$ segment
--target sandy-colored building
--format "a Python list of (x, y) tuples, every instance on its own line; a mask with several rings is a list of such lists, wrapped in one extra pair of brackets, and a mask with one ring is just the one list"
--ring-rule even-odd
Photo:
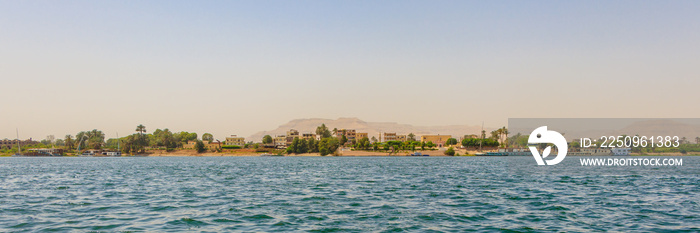
[(369, 140), (368, 133), (358, 133), (360, 132), (356, 133), (356, 140), (358, 141), (362, 139), (363, 138), (368, 138)]
[(381, 139), (382, 142), (393, 141), (397, 140), (397, 134), (395, 133), (390, 133), (384, 132)]
[(22, 146), (31, 145), (34, 144), (38, 144), (39, 142), (31, 140), (33, 139), (25, 140), (21, 140), (13, 139), (15, 140), (6, 139), (2, 139), (4, 140), (0, 140), (0, 149), (8, 148), (6, 149), (8, 149), (17, 147), (18, 141), (21, 147)]
[(234, 146), (232, 145), (243, 147), (245, 146), (245, 138), (243, 137), (238, 137), (235, 135), (231, 135), (231, 137), (226, 137), (225, 144), (225, 145), (230, 146)]
[(315, 141), (316, 139), (316, 134), (312, 133), (303, 133), (302, 135), (302, 139), (304, 139), (308, 141), (309, 140), (313, 138)]
[(278, 148), (284, 148), (286, 147), (286, 143), (287, 139), (286, 135), (277, 135), (273, 140), (274, 146)]
[(205, 147), (209, 150), (214, 150), (220, 148), (223, 144), (224, 143), (218, 142), (214, 142), (208, 143), (208, 141), (204, 141)]
[(187, 143), (183, 144), (183, 148), (186, 149), (194, 149), (196, 144), (196, 140), (189, 140), (191, 141), (187, 141)]
[(435, 144), (439, 147), (443, 147), (448, 139), (451, 138), (451, 135), (424, 135), (422, 136), (421, 137), (421, 142), (426, 142), (424, 143), (431, 142)]
[(299, 138), (300, 136), (299, 132), (297, 130), (291, 129), (287, 132), (286, 137), (286, 144), (285, 146), (287, 147), (291, 145), (294, 139), (295, 138)]
[(338, 138), (342, 138), (342, 136), (345, 136), (348, 141), (351, 141), (356, 139), (356, 130), (352, 129), (341, 129), (337, 131), (337, 136)]
[(405, 135), (396, 135), (396, 139), (397, 141), (406, 142), (407, 140), (407, 136)]
[[(204, 146), (207, 150), (211, 150), (219, 148), (221, 148), (222, 144), (221, 142), (213, 142), (203, 141)], [(195, 149), (195, 146), (197, 141), (195, 140), (191, 140), (184, 144), (183, 143), (183, 148), (186, 149)]]

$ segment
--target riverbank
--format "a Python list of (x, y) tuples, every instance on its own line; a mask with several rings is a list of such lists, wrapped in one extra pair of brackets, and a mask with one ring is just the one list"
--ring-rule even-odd
[[(238, 150), (219, 152), (212, 152), (198, 153), (193, 150), (175, 150), (173, 151), (158, 150), (154, 151), (149, 151), (145, 154), (129, 155), (123, 155), (126, 156), (154, 157), (249, 157), (260, 156), (266, 152), (256, 152), (253, 150)], [(400, 157), (405, 156), (409, 156), (414, 151), (402, 151), (395, 153), (391, 153), (379, 151), (356, 151), (349, 148), (339, 149), (337, 156), (356, 157), (366, 157), (377, 156), (379, 157), (394, 156)], [(700, 156), (700, 152), (688, 152), (687, 154), (677, 153), (646, 153), (642, 154), (638, 153), (632, 153), (631, 156)], [(417, 150), (417, 152), (431, 156), (444, 156), (444, 150)], [(284, 154), (284, 156), (291, 157), (312, 157), (316, 156), (321, 157), (320, 153), (305, 153), (301, 154)], [(477, 151), (470, 151), (462, 149), (456, 149), (455, 152), (460, 156), (472, 156), (479, 152)], [(11, 157), (13, 154), (0, 154), (0, 157)], [(73, 154), (66, 154), (65, 157), (77, 157)], [(99, 157), (110, 157), (108, 156), (96, 156)], [(330, 157), (335, 155), (326, 155)]]

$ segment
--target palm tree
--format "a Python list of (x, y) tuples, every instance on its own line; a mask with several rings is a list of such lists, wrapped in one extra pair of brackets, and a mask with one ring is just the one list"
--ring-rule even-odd
[(136, 131), (137, 132), (141, 135), (143, 135), (146, 131), (146, 127), (143, 125), (141, 124), (137, 126)]
[(501, 133), (500, 134), (501, 130), (502, 129), (498, 129), (493, 131), (492, 130), (490, 138), (495, 140), (498, 141)]
[(505, 136), (505, 138), (504, 140), (502, 136), (500, 137), (502, 140), (502, 144), (504, 144), (504, 147), (507, 147), (507, 145), (505, 145), (505, 142), (508, 138), (508, 134), (509, 134), (508, 130), (505, 126), (500, 129), (500, 133)]
[(72, 150), (74, 145), (73, 144), (73, 140), (71, 135), (66, 135), (64, 140), (65, 146), (68, 150)]
[(415, 134), (411, 133), (409, 133), (408, 136), (408, 141), (416, 141)]

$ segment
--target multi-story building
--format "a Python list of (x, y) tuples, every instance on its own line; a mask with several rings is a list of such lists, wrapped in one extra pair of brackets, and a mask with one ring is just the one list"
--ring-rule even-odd
[(287, 132), (286, 137), (286, 144), (285, 146), (287, 147), (291, 145), (294, 139), (295, 138), (299, 138), (299, 136), (300, 136), (298, 131), (293, 129), (291, 129)]
[[(218, 148), (221, 148), (222, 144), (221, 142), (211, 142), (211, 143), (205, 140), (204, 142), (203, 140), (204, 147), (209, 150), (214, 150)], [(183, 143), (183, 148), (186, 149), (195, 149), (195, 146), (197, 141), (195, 140), (191, 140), (184, 144)]]
[(303, 133), (302, 135), (302, 139), (304, 139), (308, 141), (309, 140), (313, 138), (315, 141), (316, 139), (316, 135), (313, 133)]
[(277, 148), (286, 148), (286, 145), (287, 139), (286, 135), (277, 135), (273, 140), (274, 146)]
[(232, 145), (243, 147), (245, 146), (245, 138), (243, 137), (238, 137), (235, 135), (231, 135), (231, 137), (226, 137), (225, 144), (225, 145), (230, 146), (234, 146)]
[(205, 147), (209, 150), (215, 150), (221, 148), (221, 147), (223, 143), (216, 141), (218, 142), (214, 142), (208, 143), (208, 141), (204, 141), (205, 145)]
[(426, 142), (424, 143), (431, 142), (435, 144), (439, 147), (443, 147), (448, 139), (451, 138), (451, 135), (424, 135), (422, 136), (421, 137), (421, 142)]
[(390, 141), (394, 141), (397, 140), (397, 134), (395, 133), (389, 133), (385, 132), (384, 134), (383, 132), (383, 137), (381, 141), (384, 142)]
[(196, 140), (191, 140), (187, 141), (184, 145), (183, 143), (183, 149), (194, 149), (196, 144)]
[(337, 137), (340, 138), (343, 136), (345, 136), (348, 141), (356, 140), (356, 130), (352, 129), (341, 129), (337, 131)]
[(360, 132), (356, 133), (356, 140), (358, 140), (358, 141), (362, 139), (362, 138), (366, 138), (370, 139), (368, 137), (368, 133), (358, 133)]
[(17, 146), (19, 140), (20, 147), (21, 146), (30, 145), (34, 144), (38, 144), (38, 142), (31, 140), (33, 139), (25, 140), (21, 140), (13, 139), (15, 140), (6, 139), (2, 139), (4, 140), (0, 140), (0, 149), (6, 148), (9, 149)]
[(397, 141), (406, 142), (407, 140), (407, 136), (405, 135), (396, 135), (396, 139)]

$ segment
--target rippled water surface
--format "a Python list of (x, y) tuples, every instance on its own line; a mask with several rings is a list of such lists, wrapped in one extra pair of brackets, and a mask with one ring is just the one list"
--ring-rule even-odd
[(298, 231), (331, 232), (340, 231), (363, 232), (371, 231), (448, 232), (471, 230), (480, 231), (700, 231), (700, 157), (683, 157), (682, 167), (582, 167), (576, 157), (569, 157), (563, 163), (553, 166), (536, 166), (532, 157), (500, 158), (468, 157), (230, 157), (191, 157), (157, 158), (0, 158), (0, 231), (156, 231), (160, 232), (203, 231)]

